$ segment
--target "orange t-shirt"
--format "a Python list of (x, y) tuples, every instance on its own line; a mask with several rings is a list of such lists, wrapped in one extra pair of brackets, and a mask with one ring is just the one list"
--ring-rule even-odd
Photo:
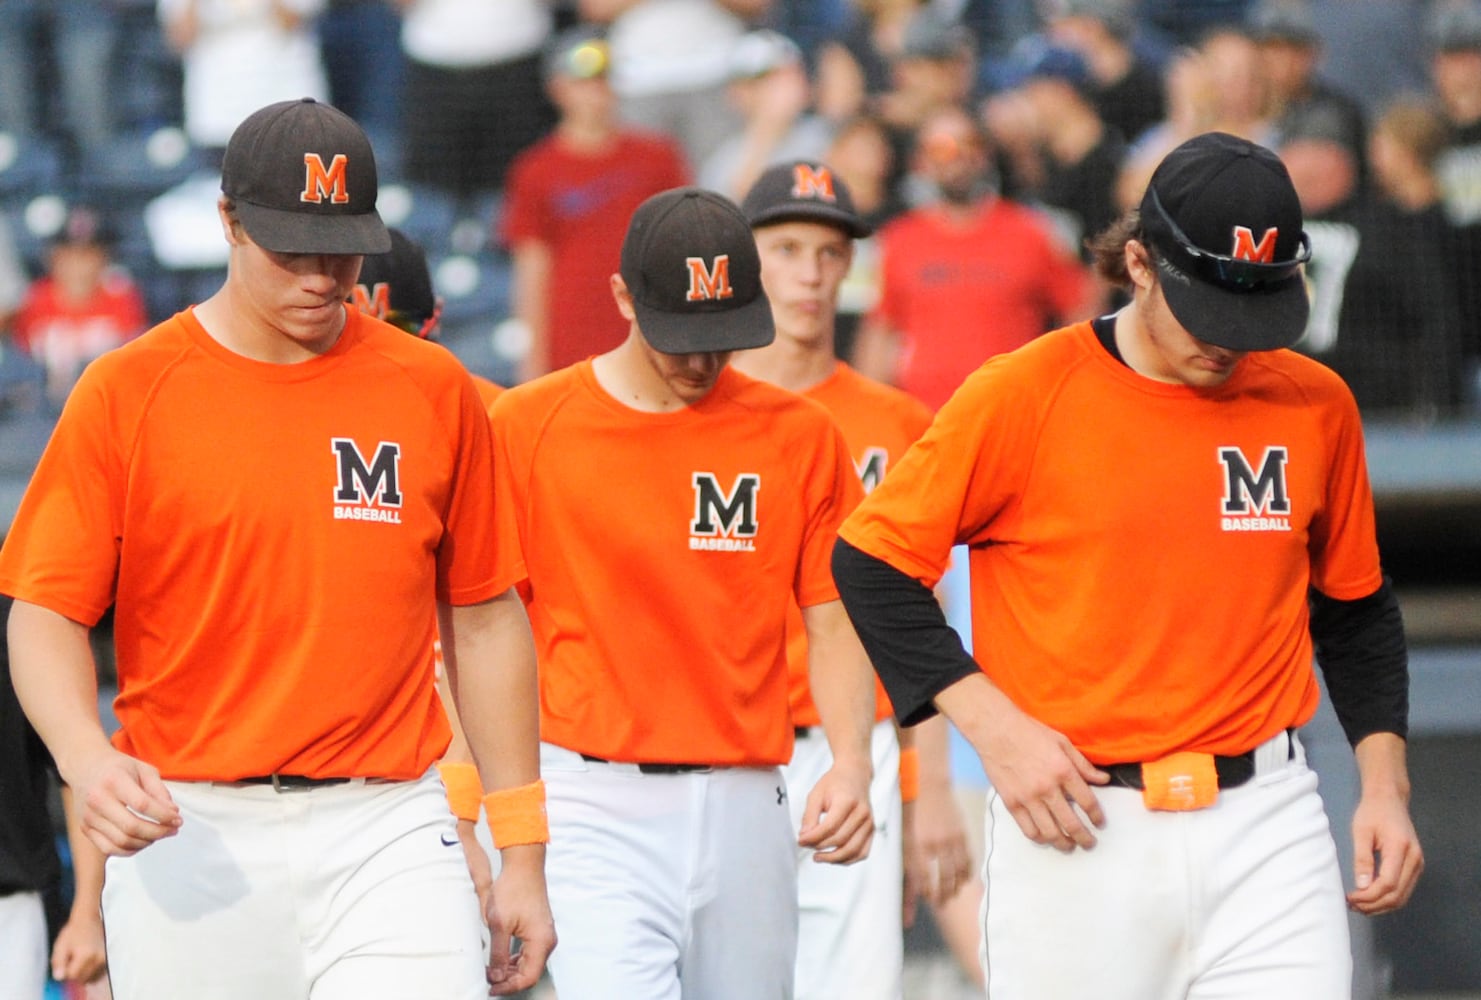
[(1147, 380), (1112, 358), (1086, 322), (1060, 330), (983, 365), (948, 402), (924, 437), (840, 529), (847, 542), (931, 586), (940, 578), (953, 543), (968, 543), (976, 656), (986, 674), (1026, 712), (1063, 733), (1094, 762), (1150, 760), (1180, 749), (1234, 755), (1311, 718), (1318, 701), (1308, 621), (1308, 584), (1342, 601), (1368, 596), (1382, 584), (1359, 417), (1350, 392), (1333, 372), (1291, 350), (1250, 354), (1221, 388), (1205, 390)]
[(472, 375), (471, 377), (485, 410), (491, 416), (494, 403), (504, 390), (502, 386), (482, 376)]
[(434, 596), (457, 606), (491, 599), (523, 578), (517, 548), (497, 545), (489, 424), (473, 384), (452, 354), (350, 309), (343, 334), (327, 354), (302, 363), (276, 366), (243, 358), (216, 343), (187, 310), (92, 364), (74, 390), (20, 507), (0, 559), (0, 590), (90, 626), (114, 603), (119, 686), (115, 745), (178, 780), (227, 780), (276, 772), (314, 776), (418, 777), (444, 752), (450, 734), (433, 686)]
[(678, 412), (652, 413), (631, 410), (600, 388), (588, 360), (505, 392), (494, 407), (497, 503), (513, 508), (529, 576), (526, 596), (540, 664), (542, 740), (611, 760), (739, 765), (781, 764), (791, 758), (784, 625), (791, 602), (806, 607), (838, 599), (829, 564), (838, 523), (860, 492), (843, 439), (823, 408), (796, 395), (726, 368), (707, 397)]
[[(841, 362), (827, 379), (802, 394), (822, 404), (830, 413), (841, 430), (865, 492), (870, 491), (881, 481), (891, 464), (899, 460), (911, 444), (921, 436), (932, 421), (931, 410), (908, 393), (869, 379)], [(796, 726), (817, 726), (821, 721), (810, 693), (806, 633), (799, 609), (793, 608), (788, 619), (788, 657), (792, 719)], [(876, 679), (876, 721), (887, 719), (893, 712), (883, 685)]]

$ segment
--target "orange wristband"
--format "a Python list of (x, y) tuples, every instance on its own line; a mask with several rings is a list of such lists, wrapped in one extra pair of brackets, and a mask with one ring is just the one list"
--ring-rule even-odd
[(545, 805), (545, 787), (542, 779), (514, 788), (493, 791), (483, 797), (483, 804), (495, 847), (501, 849), (511, 846), (548, 843), (550, 838)]
[(920, 765), (918, 749), (914, 746), (901, 748), (899, 763), (899, 779), (902, 803), (912, 803), (918, 798), (920, 785)]
[(444, 785), (451, 812), (460, 820), (477, 821), (483, 793), (480, 777), (476, 766), (470, 763), (443, 763), (436, 766)]

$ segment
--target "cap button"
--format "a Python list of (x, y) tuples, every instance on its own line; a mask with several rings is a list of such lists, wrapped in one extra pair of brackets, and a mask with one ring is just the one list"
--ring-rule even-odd
[(311, 104), (317, 103), (316, 98), (307, 96), (300, 99), (300, 103)]

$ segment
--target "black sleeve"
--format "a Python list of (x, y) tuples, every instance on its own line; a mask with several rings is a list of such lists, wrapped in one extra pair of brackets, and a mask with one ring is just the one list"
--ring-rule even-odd
[(1355, 745), (1365, 736), (1381, 731), (1407, 737), (1409, 680), (1407, 650), (1401, 612), (1389, 580), (1385, 578), (1381, 587), (1370, 596), (1352, 601), (1335, 600), (1312, 588), (1310, 602), (1310, 626), (1317, 662), (1321, 666), (1334, 710), (1350, 744)]
[(835, 543), (832, 560), (833, 575), (847, 613), (890, 698), (901, 726), (915, 725), (937, 714), (932, 700), (942, 689), (980, 670), (948, 623), (933, 593), (916, 579), (840, 540)]

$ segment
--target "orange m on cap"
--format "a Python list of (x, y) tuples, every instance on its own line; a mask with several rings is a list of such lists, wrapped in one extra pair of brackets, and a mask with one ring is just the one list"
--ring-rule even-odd
[(1278, 229), (1269, 227), (1257, 244), (1254, 239), (1252, 230), (1243, 226), (1235, 226), (1234, 231), (1234, 244), (1231, 256), (1237, 259), (1269, 263), (1273, 261)]
[(349, 202), (346, 177), (348, 159), (345, 154), (336, 154), (327, 169), (318, 153), (309, 152), (304, 155), (305, 171), (305, 185), (300, 197), (301, 202), (319, 204), (327, 195), (332, 203), (344, 204)]
[(715, 257), (711, 265), (707, 267), (703, 258), (697, 257), (687, 257), (686, 262), (689, 273), (689, 287), (686, 300), (692, 302), (733, 298), (733, 290), (730, 283), (728, 270), (729, 260), (728, 254), (722, 254)]
[(805, 163), (799, 163), (793, 166), (793, 188), (791, 193), (793, 198), (816, 198), (829, 202), (835, 201), (834, 185), (831, 170), (826, 167), (815, 168)]

